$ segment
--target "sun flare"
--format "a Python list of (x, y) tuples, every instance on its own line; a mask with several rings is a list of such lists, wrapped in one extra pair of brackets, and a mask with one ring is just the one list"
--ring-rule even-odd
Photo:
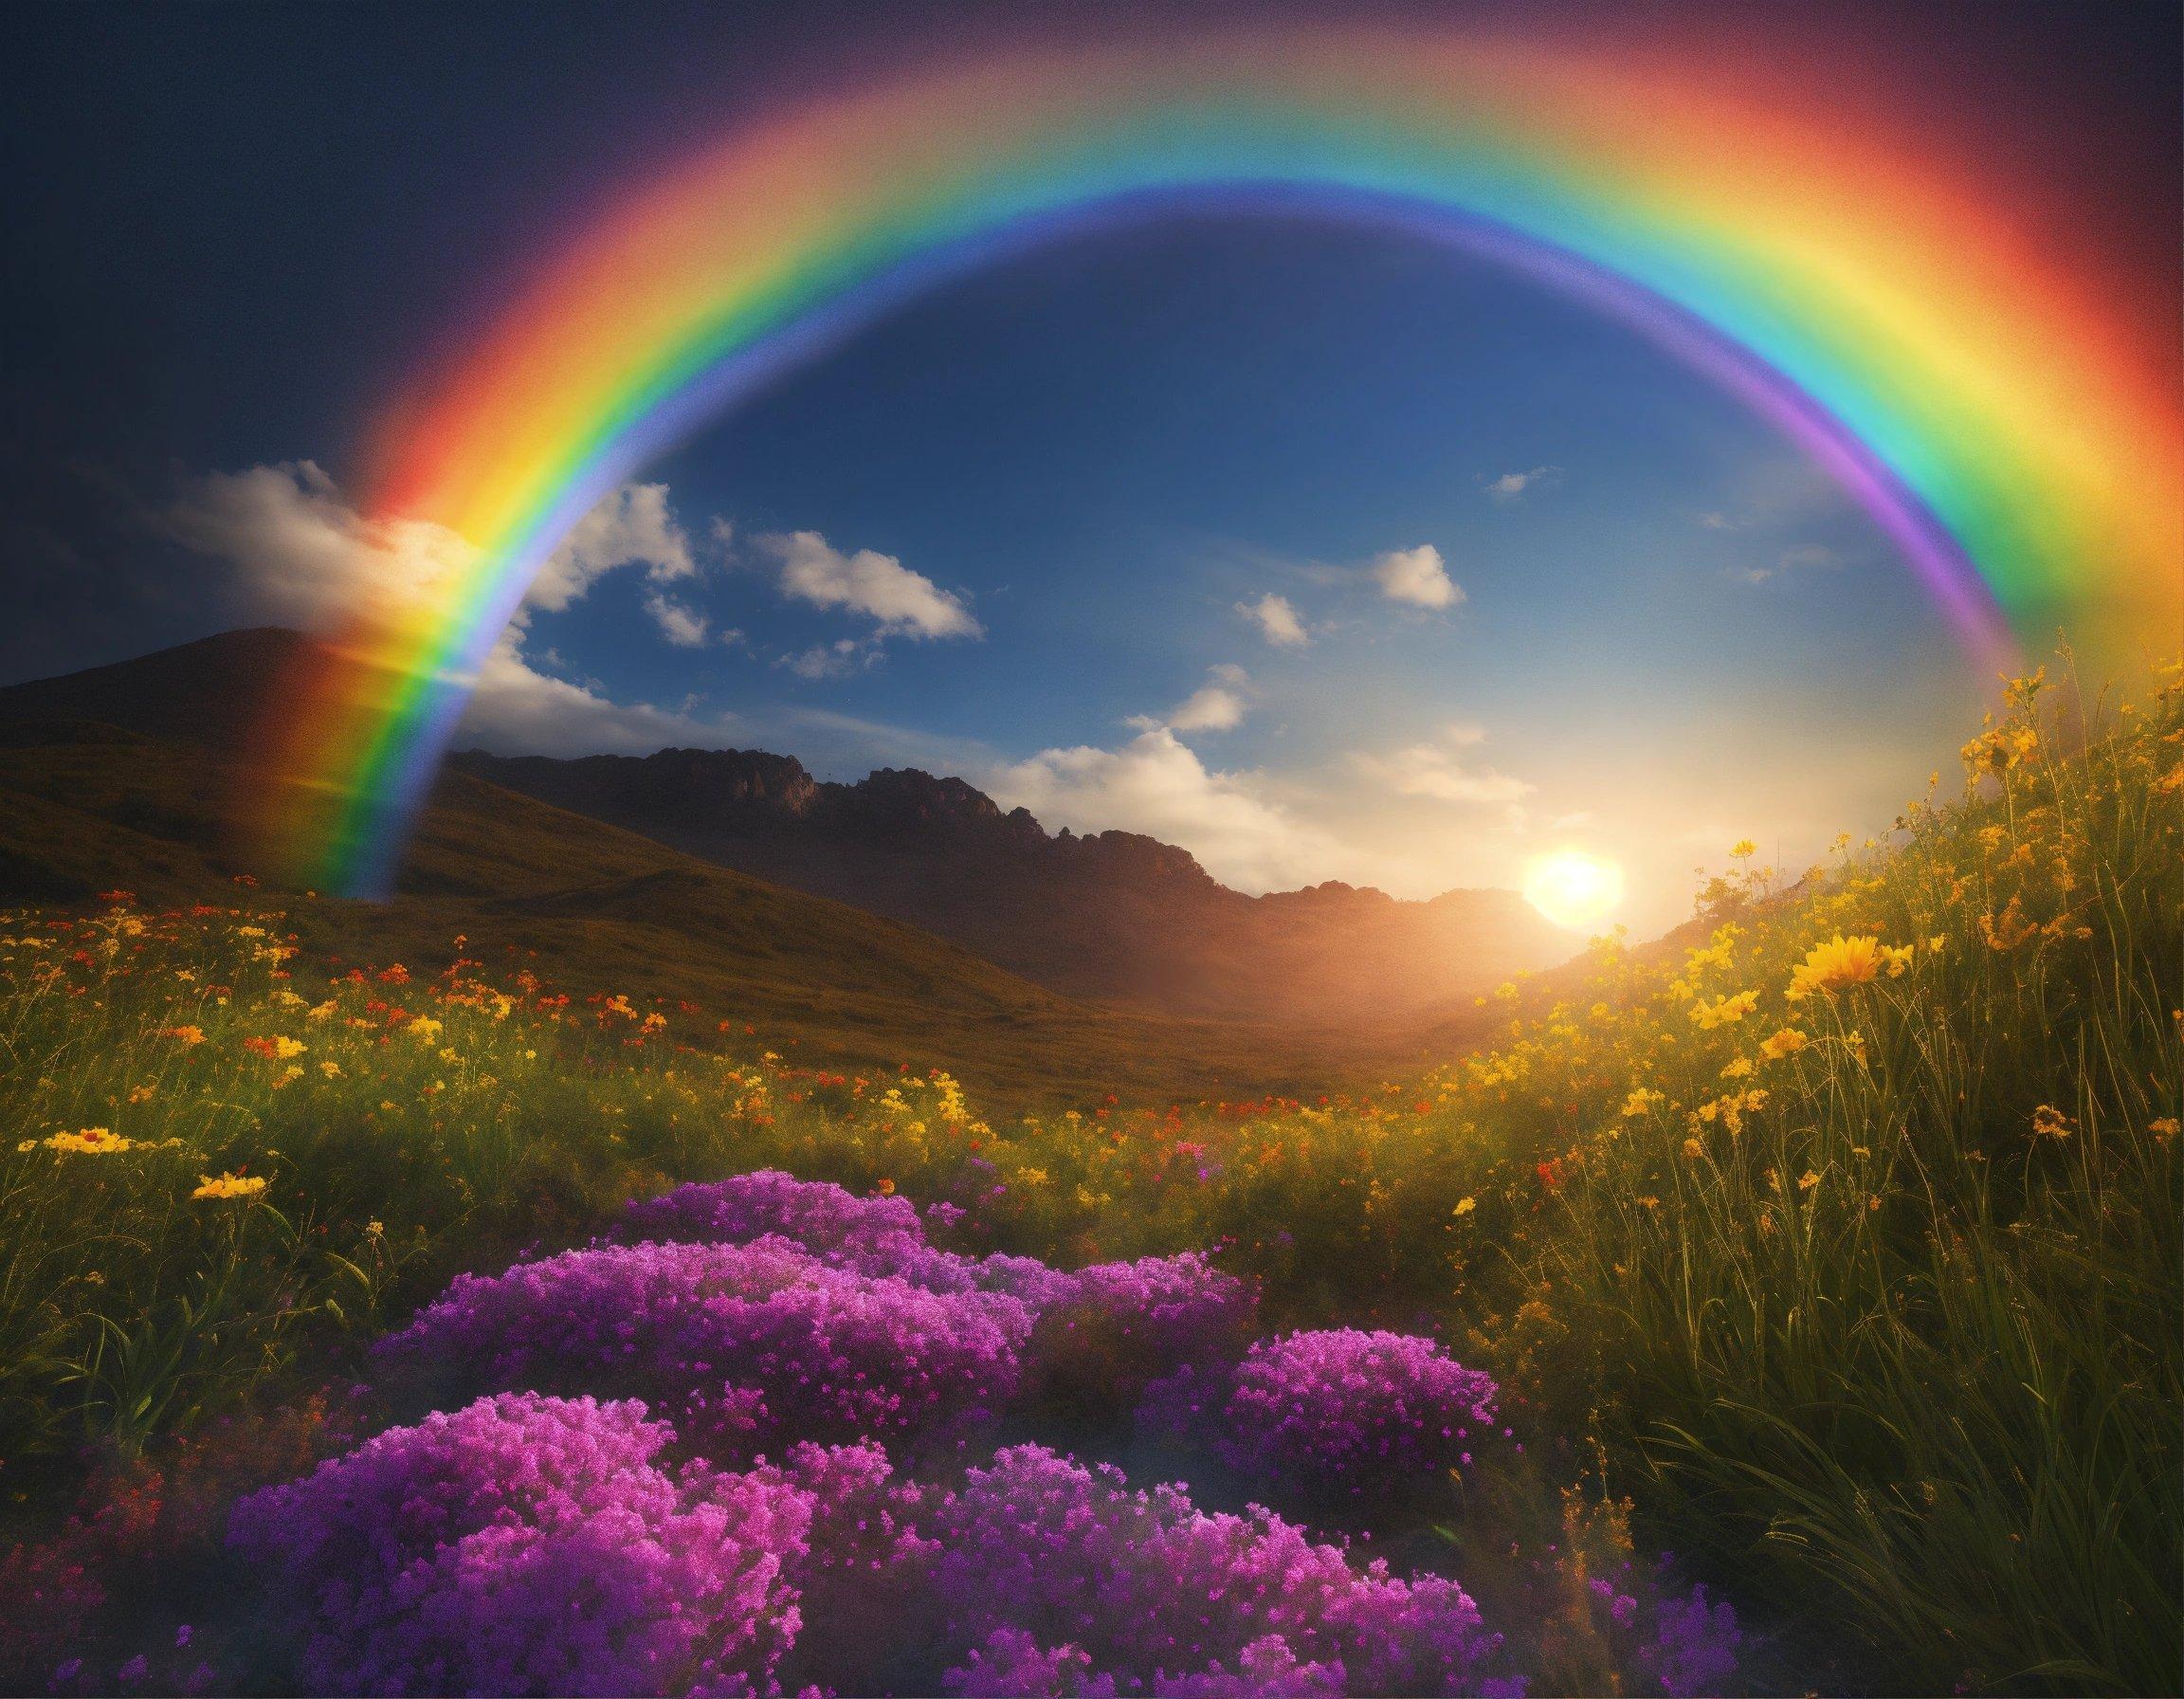
[(1623, 901), (1626, 881), (1618, 864), (1581, 851), (1560, 850), (1538, 857), (1527, 870), (1523, 890), (1525, 898), (1545, 917), (1560, 926), (1580, 930), (1612, 912)]

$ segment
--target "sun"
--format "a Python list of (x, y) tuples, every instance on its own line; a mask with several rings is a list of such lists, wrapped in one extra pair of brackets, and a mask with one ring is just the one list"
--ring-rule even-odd
[(1528, 868), (1522, 891), (1526, 899), (1548, 920), (1567, 928), (1581, 929), (1613, 911), (1624, 900), (1625, 883), (1621, 867), (1611, 861), (1576, 850), (1559, 850), (1538, 857)]

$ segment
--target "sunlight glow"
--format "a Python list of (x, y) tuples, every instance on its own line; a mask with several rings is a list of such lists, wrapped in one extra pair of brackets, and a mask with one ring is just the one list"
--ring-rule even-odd
[(1612, 912), (1623, 902), (1625, 879), (1619, 865), (1577, 850), (1560, 850), (1539, 857), (1528, 868), (1522, 892), (1527, 900), (1552, 923), (1579, 930)]

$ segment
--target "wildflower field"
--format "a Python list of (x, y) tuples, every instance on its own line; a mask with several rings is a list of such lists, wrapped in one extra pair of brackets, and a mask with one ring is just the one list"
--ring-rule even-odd
[(149, 909), (131, 898), (0, 917), (0, 1685), (12, 1691), (1268, 1693), (2175, 1690), (2184, 1565), (2178, 1120), (2184, 1093), (2184, 706), (2174, 685), (2144, 712), (2052, 714), (2038, 677), (1964, 748), (1964, 784), (1908, 805), (1896, 831), (1799, 877), (1752, 866), (1706, 886), (1693, 925), (1657, 946), (1603, 938), (1572, 967), (1502, 989), (1492, 1040), (1424, 1075), (1299, 1101), (1101, 1102), (1020, 1119), (982, 1116), (976, 1086), (936, 1071), (845, 1074), (788, 1063), (734, 1011), (556, 984), (464, 954), (402, 963), (315, 958), (275, 902)]

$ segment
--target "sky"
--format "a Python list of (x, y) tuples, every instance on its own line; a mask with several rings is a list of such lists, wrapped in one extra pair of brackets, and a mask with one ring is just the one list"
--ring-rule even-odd
[[(1181, 214), (1068, 239), (934, 288), (829, 347), (646, 470), (565, 543), (490, 663), (458, 744), (562, 754), (686, 744), (773, 748), (834, 779), (894, 764), (960, 775), (1055, 828), (1138, 830), (1187, 847), (1220, 879), (1254, 892), (1339, 879), (1421, 898), (1460, 885), (1517, 885), (1538, 856), (1576, 849), (1623, 865), (1635, 930), (1669, 925), (1739, 837), (1795, 869), (1838, 833), (1881, 831), (1974, 727), (1991, 690), (1869, 520), (1768, 424), (1626, 328), (1487, 260), (1399, 233), (1265, 211)], [(386, 396), (533, 248), (538, 228), (661, 156), (915, 39), (976, 38), (1004, 9), (579, 9), (52, 7), (11, 10), (0, 85), (0, 171), (14, 259), (0, 285), (0, 683), (96, 664), (244, 623), (324, 624), (354, 578), (399, 546), (355, 506), (359, 444)], [(2175, 190), (2175, 11), (1873, 9), (2015, 100), (2123, 239), (2157, 251)], [(2062, 120), (2092, 99), (2103, 103), (2100, 146)]]

